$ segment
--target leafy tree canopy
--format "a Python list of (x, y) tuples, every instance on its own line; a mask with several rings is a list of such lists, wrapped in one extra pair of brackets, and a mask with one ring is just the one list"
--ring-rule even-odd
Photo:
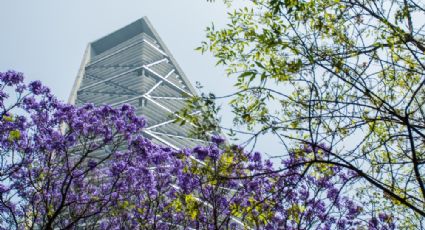
[[(307, 145), (291, 153), (291, 157), (282, 162), (286, 170), (276, 170), (269, 160), (263, 160), (260, 153), (250, 153), (237, 146), (227, 146), (222, 138), (214, 136), (209, 144), (192, 149), (175, 150), (154, 144), (140, 134), (145, 124), (145, 119), (135, 114), (135, 109), (127, 105), (115, 109), (108, 106), (95, 107), (89, 103), (79, 108), (58, 101), (39, 81), (24, 85), (22, 73), (11, 71), (0, 74), (0, 229), (185, 229), (189, 228), (202, 229), (303, 229), (355, 228), (364, 227), (395, 229), (396, 217), (386, 212), (370, 213), (349, 196), (344, 195), (346, 186), (359, 177), (355, 171), (333, 166), (305, 164), (310, 153), (315, 152), (320, 159), (325, 159), (330, 152), (324, 145), (319, 149)], [(309, 168), (318, 168), (316, 173)]]
[[(249, 0), (249, 6), (229, 13), (229, 23), (223, 28), (207, 27), (207, 40), (197, 49), (203, 52), (211, 52), (217, 59), (217, 64), (226, 66), (228, 76), (236, 78), (235, 93), (228, 96), (234, 113), (234, 123), (245, 128), (252, 133), (253, 140), (264, 133), (271, 133), (280, 138), (288, 153), (295, 145), (329, 146), (329, 154), (324, 161), (329, 165), (336, 165), (355, 171), (361, 178), (360, 183), (353, 187), (358, 196), (368, 200), (369, 207), (380, 210), (392, 210), (401, 216), (407, 227), (421, 227), (425, 214), (425, 145), (424, 108), (425, 96), (425, 5), (421, 0)], [(214, 96), (205, 96), (192, 99), (200, 107), (210, 111), (217, 109)], [(220, 129), (198, 117), (190, 116), (183, 109), (181, 113), (203, 128)], [(322, 164), (313, 150), (307, 158)], [(281, 157), (286, 159), (289, 155)]]

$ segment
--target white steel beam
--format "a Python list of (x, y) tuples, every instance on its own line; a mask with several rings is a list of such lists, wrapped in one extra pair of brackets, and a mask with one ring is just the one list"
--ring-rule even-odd
[(146, 68), (145, 69), (152, 73), (156, 76), (160, 78), (164, 81), (171, 85), (177, 89), (190, 96), (194, 96), (192, 94), (186, 91), (170, 81), (164, 78), (164, 77), (157, 73), (153, 70), (152, 70), (148, 67), (146, 65), (142, 67)]
[(160, 137), (159, 137), (156, 135), (147, 130), (143, 130), (143, 132), (149, 135), (150, 136), (151, 136), (167, 145), (168, 146), (176, 150), (179, 150), (179, 148), (172, 144)]
[(163, 58), (163, 59), (157, 61), (146, 65), (148, 67), (150, 67), (161, 63), (165, 61), (169, 61), (168, 60), (167, 58)]
[(155, 125), (145, 128), (145, 129), (150, 130), (155, 128), (158, 127), (171, 123), (172, 123), (177, 119), (171, 119), (173, 120), (169, 120)]
[(153, 96), (149, 95), (151, 98), (156, 99), (160, 99), (175, 100), (186, 100), (189, 98), (179, 97), (169, 97)]
[[(149, 129), (147, 130), (153, 129), (157, 127), (165, 125), (171, 123), (172, 123), (177, 119), (173, 119), (166, 121), (152, 126), (145, 128), (147, 129)], [(190, 114), (191, 115), (195, 115), (200, 113), (200, 111), (197, 111)]]
[[(160, 85), (163, 81), (162, 80), (160, 81), (151, 88), (146, 94), (148, 95)], [(175, 69), (172, 70), (163, 78), (167, 79), (170, 75), (171, 77), (171, 74), (175, 72)]]
[(145, 39), (143, 39), (144, 42), (153, 48), (158, 52), (163, 55), (168, 57), (168, 55), (163, 51), (157, 47), (156, 46)]
[(161, 108), (167, 111), (172, 114), (173, 114), (173, 111), (159, 103), (155, 101), (151, 98), (150, 97), (149, 95), (143, 95), (143, 97), (144, 97)]
[(149, 132), (156, 134), (162, 135), (166, 135), (167, 136), (181, 139), (185, 139), (189, 140), (202, 142), (207, 143), (212, 143), (210, 142), (198, 139), (191, 138), (177, 135), (169, 134), (161, 132), (160, 132), (149, 130)]

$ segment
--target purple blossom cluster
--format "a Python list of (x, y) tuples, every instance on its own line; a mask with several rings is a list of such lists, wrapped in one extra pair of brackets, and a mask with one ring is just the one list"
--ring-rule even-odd
[[(282, 169), (278, 169), (268, 160), (263, 160), (259, 152), (250, 153), (238, 146), (228, 146), (223, 138), (216, 136), (211, 137), (211, 144), (190, 149), (176, 150), (154, 144), (141, 135), (146, 120), (136, 115), (133, 107), (126, 105), (116, 109), (106, 105), (98, 108), (90, 103), (79, 108), (59, 101), (51, 94), (49, 89), (37, 81), (27, 85), (23, 83), (23, 74), (12, 71), (0, 74), (0, 171), (0, 229), (69, 229), (82, 228), (121, 229), (347, 229), (367, 228), (372, 229), (395, 229), (394, 221), (390, 213), (380, 213), (375, 216), (364, 212), (364, 208), (344, 193), (344, 186), (356, 177), (354, 173), (335, 166), (323, 165), (310, 165), (308, 155), (313, 151), (309, 146), (293, 152), (282, 163)], [(15, 92), (14, 102), (6, 92)]]

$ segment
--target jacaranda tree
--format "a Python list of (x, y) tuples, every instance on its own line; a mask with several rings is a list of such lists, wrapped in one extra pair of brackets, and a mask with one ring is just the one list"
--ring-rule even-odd
[[(235, 92), (227, 97), (234, 112), (234, 123), (249, 132), (253, 141), (260, 135), (268, 133), (279, 137), (287, 154), (297, 145), (319, 146), (323, 144), (329, 147), (327, 158), (317, 158), (315, 151), (311, 152), (307, 163), (327, 164), (327, 167), (337, 166), (356, 171), (360, 179), (351, 191), (366, 201), (369, 208), (377, 210), (391, 210), (400, 217), (407, 228), (423, 228), (425, 215), (425, 147), (424, 105), (425, 101), (425, 36), (424, 32), (425, 5), (423, 1), (412, 0), (249, 0), (246, 8), (238, 9), (229, 14), (229, 23), (223, 28), (207, 27), (207, 39), (198, 50), (212, 53), (217, 59), (217, 63), (225, 66), (229, 76), (236, 78)], [(214, 102), (218, 97), (212, 95), (192, 99), (190, 103), (191, 109), (198, 103), (207, 111), (217, 110)], [(187, 115), (188, 110), (181, 113), (202, 129), (217, 129), (214, 120)], [(291, 156), (281, 154), (284, 159)]]
[[(132, 142), (137, 134), (144, 125), (145, 120), (136, 116), (130, 107), (125, 106), (119, 110), (114, 110), (107, 106), (98, 108), (88, 105), (78, 109), (72, 106), (61, 103), (38, 80), (27, 85), (23, 84), (23, 78), (22, 74), (10, 71), (0, 75), (1, 84), (0, 89), (1, 120), (0, 124), (1, 166), (1, 224), (6, 230), (14, 226), (18, 228), (40, 228), (44, 229), (63, 228), (74, 226), (78, 223), (82, 223), (101, 213), (110, 206), (111, 202), (116, 201), (115, 195), (120, 189), (117, 178), (109, 177), (105, 174), (108, 168), (98, 167), (117, 154), (121, 145)], [(99, 156), (99, 152), (104, 153), (99, 157), (92, 156)]]
[[(381, 212), (371, 213), (365, 212), (361, 204), (352, 200), (344, 187), (359, 175), (354, 171), (335, 166), (319, 165), (308, 165), (304, 163), (312, 151), (323, 160), (329, 155), (329, 149), (324, 146), (318, 148), (306, 145), (292, 152), (291, 157), (282, 162), (286, 170), (278, 170), (267, 160), (262, 160), (260, 153), (249, 153), (237, 146), (226, 146), (222, 138), (213, 136), (209, 145), (191, 149), (175, 150), (153, 144), (141, 135), (146, 120), (135, 115), (134, 108), (127, 105), (115, 109), (108, 106), (94, 107), (91, 103), (79, 108), (58, 101), (39, 81), (24, 85), (22, 73), (10, 71), (0, 74), (0, 229), (7, 229), (187, 229), (317, 229), (369, 227), (373, 229), (394, 229), (396, 220), (393, 215)], [(319, 173), (313, 174), (308, 170), (314, 166)]]

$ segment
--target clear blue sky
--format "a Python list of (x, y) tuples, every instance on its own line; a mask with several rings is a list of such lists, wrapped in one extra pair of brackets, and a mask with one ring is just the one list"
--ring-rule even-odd
[[(151, 22), (158, 32), (189, 79), (194, 85), (197, 80), (205, 86), (204, 90), (214, 92), (219, 95), (223, 95), (232, 91), (232, 81), (224, 76), (224, 69), (215, 67), (215, 61), (211, 56), (198, 54), (194, 49), (204, 40), (205, 34), (204, 29), (213, 22), (219, 26), (227, 22), (226, 6), (219, 0), (214, 3), (209, 3), (204, 0), (75, 0), (68, 1), (48, 0), (36, 0), (30, 1), (18, 0), (0, 1), (0, 71), (14, 69), (25, 73), (27, 80), (40, 80), (51, 89), (62, 100), (67, 100), (84, 52), (87, 43), (95, 40), (144, 16), (148, 16)], [(276, 154), (276, 149), (282, 149), (276, 145), (270, 144), (270, 140), (261, 140), (259, 144), (259, 149), (267, 152)], [(232, 124), (230, 116), (224, 116), (224, 123), (227, 127)], [(238, 6), (242, 5), (241, 1), (236, 1)]]

